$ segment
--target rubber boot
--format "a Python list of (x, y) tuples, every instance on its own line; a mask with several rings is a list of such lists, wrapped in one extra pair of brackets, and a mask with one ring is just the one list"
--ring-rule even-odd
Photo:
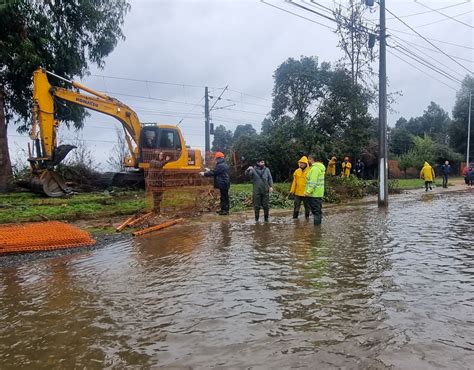
[(260, 211), (259, 209), (255, 209), (255, 221), (257, 222), (259, 221), (259, 217)]
[(267, 222), (269, 221), (269, 211), (268, 209), (264, 209), (264, 221)]
[(321, 217), (319, 217), (315, 216), (314, 219), (314, 226), (318, 226), (321, 225)]

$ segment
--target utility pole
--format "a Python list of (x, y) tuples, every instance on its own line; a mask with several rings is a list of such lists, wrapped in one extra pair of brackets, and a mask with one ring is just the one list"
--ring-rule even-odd
[(379, 186), (378, 199), (378, 207), (388, 207), (388, 172), (387, 143), (387, 93), (386, 88), (387, 84), (386, 79), (386, 33), (385, 10), (385, 0), (380, 0), (380, 36), (379, 40), (380, 44), (379, 69), (379, 171), (378, 182)]
[(468, 123), (467, 144), (466, 164), (467, 167), (469, 167), (469, 163), (470, 157), (469, 159), (470, 153), (470, 135), (471, 117), (471, 108), (472, 96), (472, 92), (470, 92), (469, 97), (469, 104)]
[(205, 88), (205, 107), (204, 105), (205, 111), (205, 157), (206, 159), (207, 155), (210, 151), (210, 121), (209, 100), (209, 93), (207, 85)]

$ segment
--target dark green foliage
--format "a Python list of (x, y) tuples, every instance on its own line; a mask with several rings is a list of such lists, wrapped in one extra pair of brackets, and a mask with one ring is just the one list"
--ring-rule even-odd
[(215, 152), (219, 151), (224, 153), (227, 156), (229, 156), (233, 141), (233, 136), (232, 131), (226, 129), (224, 125), (220, 125), (215, 128), (214, 133), (214, 137), (211, 150)]
[[(456, 151), (465, 155), (467, 150), (467, 137), (468, 125), (469, 103), (469, 94), (474, 92), (474, 77), (470, 76), (466, 76), (463, 81), (461, 89), (457, 93), (455, 105), (453, 109), (453, 119), (448, 129), (450, 146)], [(471, 117), (470, 158), (474, 160), (474, 122)]]
[[(126, 0), (42, 1), (18, 0), (0, 9), (0, 81), (0, 88), (4, 89), (6, 94), (5, 99), (9, 119), (14, 114), (20, 124), (19, 130), (27, 131), (30, 123), (31, 89), (32, 72), (40, 66), (66, 78), (71, 79), (76, 76), (82, 77), (87, 73), (89, 61), (101, 67), (104, 65), (104, 59), (114, 48), (119, 40), (124, 38), (121, 28), (124, 18), (130, 7)], [(59, 118), (67, 123), (73, 123), (77, 127), (81, 127), (85, 114), (83, 109), (75, 106), (65, 106), (58, 104), (57, 109)], [(55, 84), (61, 85), (61, 81), (54, 81)]]

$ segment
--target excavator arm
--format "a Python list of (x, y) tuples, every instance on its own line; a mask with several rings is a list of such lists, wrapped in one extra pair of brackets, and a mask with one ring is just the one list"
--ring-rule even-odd
[[(69, 81), (78, 91), (72, 90), (60, 87), (54, 87), (48, 82), (47, 73), (44, 69), (39, 69), (34, 72), (33, 79), (34, 88), (33, 97), (33, 125), (31, 137), (35, 142), (36, 156), (36, 160), (30, 157), (30, 162), (37, 162), (35, 166), (39, 169), (58, 164), (63, 158), (59, 159), (54, 157), (62, 156), (62, 152), (57, 150), (56, 133), (58, 124), (54, 116), (54, 99), (56, 98), (82, 106), (92, 110), (100, 112), (116, 118), (122, 125), (126, 133), (126, 138), (131, 156), (126, 164), (129, 168), (138, 166), (138, 148), (141, 130), (141, 126), (137, 114), (129, 107), (118, 100), (84, 86), (81, 84), (73, 81)], [(91, 95), (86, 94), (79, 92), (79, 90), (85, 91)]]

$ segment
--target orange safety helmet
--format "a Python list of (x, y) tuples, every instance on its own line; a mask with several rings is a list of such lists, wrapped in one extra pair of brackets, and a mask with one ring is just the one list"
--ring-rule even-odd
[(226, 156), (221, 152), (217, 152), (216, 151), (215, 156), (214, 158), (216, 159), (220, 158), (224, 158)]

